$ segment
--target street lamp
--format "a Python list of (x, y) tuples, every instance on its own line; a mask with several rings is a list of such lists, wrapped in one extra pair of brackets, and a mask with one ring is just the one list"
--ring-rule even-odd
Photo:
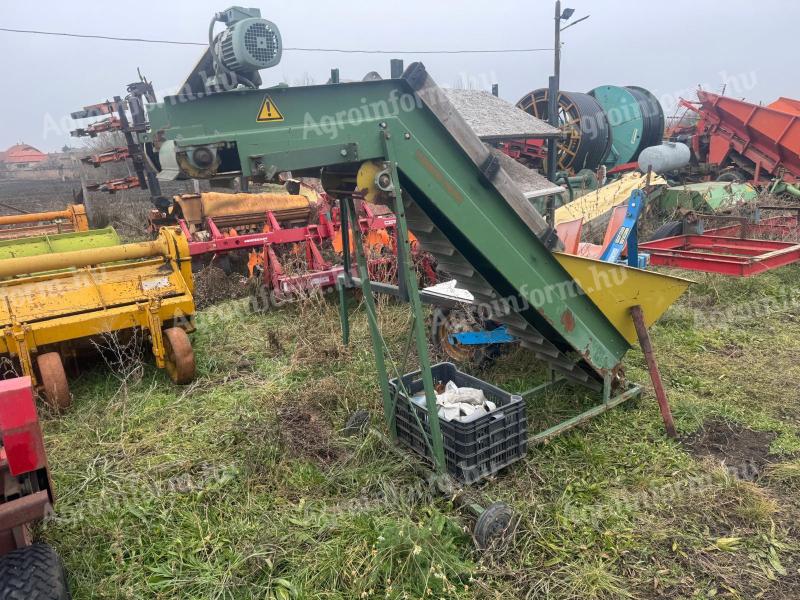
[[(554, 71), (549, 81), (548, 104), (548, 122), (555, 127), (559, 127), (557, 104), (557, 99), (560, 86), (560, 57), (561, 53), (560, 32), (584, 20), (588, 19), (589, 15), (581, 18), (562, 28), (562, 22), (570, 19), (576, 10), (569, 8), (565, 8), (562, 13), (560, 0), (556, 0), (555, 4), (554, 53)], [(551, 182), (555, 182), (557, 161), (558, 139), (552, 136), (548, 142), (547, 177)], [(554, 221), (554, 197), (551, 196), (548, 202), (547, 211), (547, 218), (552, 227)]]

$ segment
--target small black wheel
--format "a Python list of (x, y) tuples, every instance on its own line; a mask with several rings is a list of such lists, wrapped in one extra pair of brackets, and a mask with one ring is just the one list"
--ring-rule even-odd
[(656, 240), (681, 235), (683, 230), (683, 224), (679, 219), (674, 221), (669, 221), (663, 224), (659, 227), (650, 235), (649, 240)]
[(12, 551), (0, 559), (0, 600), (14, 600), (23, 598), (27, 600), (70, 600), (70, 595), (63, 566), (59, 557), (53, 548), (45, 544), (35, 544)]
[(725, 172), (721, 174), (717, 177), (717, 182), (732, 182), (741, 183), (746, 182), (749, 178), (747, 174), (743, 171), (737, 169), (733, 169)]
[(495, 502), (488, 506), (481, 514), (477, 520), (473, 533), (474, 538), (479, 549), (485, 549), (492, 545), (495, 540), (502, 537), (511, 523), (514, 513), (510, 506), (502, 502)]
[(343, 430), (343, 435), (347, 436), (351, 436), (363, 433), (363, 432), (369, 424), (370, 420), (370, 414), (368, 410), (360, 409), (351, 414), (348, 419)]

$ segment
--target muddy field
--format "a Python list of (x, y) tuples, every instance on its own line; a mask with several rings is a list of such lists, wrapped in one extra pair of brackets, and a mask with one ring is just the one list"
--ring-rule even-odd
[[(152, 207), (148, 191), (135, 189), (110, 194), (103, 192), (90, 192), (86, 204), (92, 228), (97, 228), (111, 225), (115, 227), (124, 240), (140, 239), (147, 236), (146, 227), (149, 212)], [(60, 210), (79, 197), (81, 187), (79, 180), (24, 181), (0, 180), (0, 215)], [(162, 183), (162, 192), (169, 196), (192, 191), (190, 184), (185, 182)]]

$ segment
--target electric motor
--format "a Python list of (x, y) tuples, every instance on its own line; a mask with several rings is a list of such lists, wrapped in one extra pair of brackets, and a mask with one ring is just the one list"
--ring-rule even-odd
[(282, 42), (280, 32), (275, 24), (265, 19), (251, 17), (235, 21), (217, 36), (215, 43), (216, 54), (226, 68), (234, 72), (250, 72), (268, 68), (276, 65), (280, 62), (282, 51)]

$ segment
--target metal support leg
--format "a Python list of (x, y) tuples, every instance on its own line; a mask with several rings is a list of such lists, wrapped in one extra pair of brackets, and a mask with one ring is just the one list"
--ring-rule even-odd
[(637, 305), (631, 308), (630, 310), (637, 333), (638, 338), (646, 360), (651, 379), (664, 423), (667, 435), (671, 438), (676, 438), (677, 436), (670, 407), (668, 401), (663, 385), (648, 331), (645, 322), (642, 307)]
[[(431, 365), (428, 348), (428, 339), (417, 282), (416, 274), (407, 261), (411, 254), (409, 234), (396, 162), (391, 159), (388, 163), (393, 189), (395, 214), (397, 218), (398, 256), (405, 258), (403, 266), (398, 268), (398, 277), (405, 279), (405, 288), (414, 318), (414, 328), (418, 356), (425, 393), (435, 467), (438, 473), (446, 473), (446, 466), (436, 396), (431, 370)], [(392, 152), (388, 137), (388, 132), (384, 132), (384, 145), (387, 157), (392, 157)]]
[[(392, 439), (396, 440), (396, 429), (388, 381), (385, 358), (384, 342), (379, 327), (373, 293), (371, 288), (367, 264), (362, 245), (362, 241), (357, 221), (353, 220), (351, 224), (359, 276), (361, 283), (376, 363), (383, 400), (385, 419), (388, 425)], [(352, 198), (345, 199), (352, 214), (356, 213)]]
[(352, 287), (352, 263), (350, 250), (349, 219), (349, 208), (347, 202), (343, 200), (340, 203), (340, 217), (341, 227), (340, 231), (342, 240), (343, 263), (344, 273), (337, 278), (337, 286), (339, 297), (339, 304), (340, 318), (342, 329), (343, 343), (346, 347), (349, 343), (350, 329), (347, 296), (346, 288)]
[(637, 268), (639, 267), (638, 244), (638, 219), (630, 231), (627, 243), (627, 260), (628, 266)]
[(349, 345), (350, 331), (346, 284), (346, 279), (344, 273), (337, 278), (337, 288), (339, 296), (339, 309), (342, 332), (343, 343), (345, 346)]
[(343, 246), (343, 263), (345, 279), (349, 287), (352, 282), (352, 262), (350, 250), (350, 232), (349, 228), (350, 216), (350, 212), (348, 204), (344, 199), (340, 203), (341, 237)]
[(584, 423), (599, 415), (604, 413), (628, 400), (639, 396), (641, 389), (634, 385), (616, 396), (606, 398), (604, 393), (604, 402), (595, 406), (578, 415), (566, 420), (538, 433), (529, 436), (528, 441), (530, 445), (545, 443), (551, 439)]

